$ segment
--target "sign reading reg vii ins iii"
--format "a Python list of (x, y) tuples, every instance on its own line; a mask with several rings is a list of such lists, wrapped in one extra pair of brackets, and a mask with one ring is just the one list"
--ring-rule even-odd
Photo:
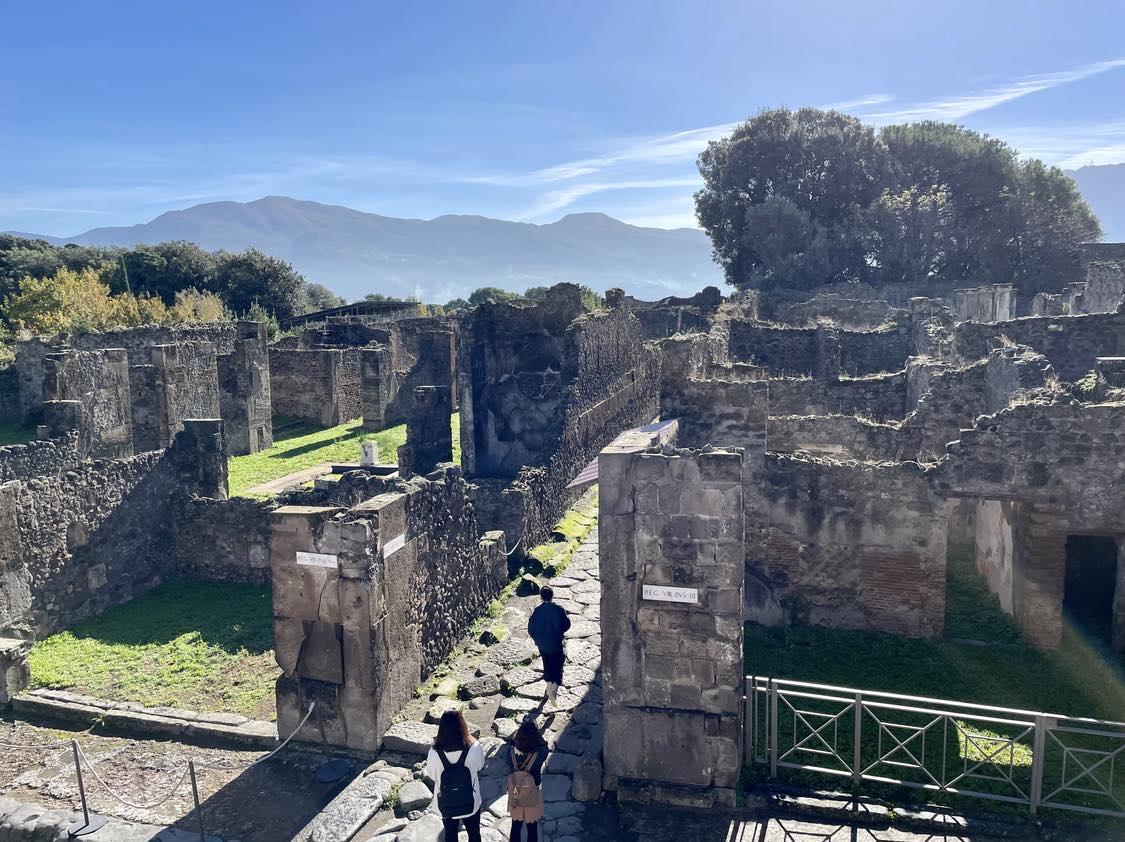
[(683, 603), (698, 604), (698, 591), (694, 588), (689, 588), (643, 584), (642, 589), (642, 598), (646, 600)]

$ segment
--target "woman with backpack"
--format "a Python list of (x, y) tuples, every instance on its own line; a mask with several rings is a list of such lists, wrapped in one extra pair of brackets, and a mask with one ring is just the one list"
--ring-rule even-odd
[(435, 796), (444, 827), (444, 839), (456, 841), (459, 828), (463, 822), (470, 842), (481, 842), (480, 826), (482, 801), (478, 774), (484, 765), (484, 754), (478, 742), (470, 735), (467, 723), (459, 710), (447, 710), (442, 714), (433, 746), (427, 754), (426, 772), (435, 785)]
[(547, 745), (533, 720), (528, 718), (519, 726), (508, 748), (511, 771), (507, 783), (509, 813), (512, 819), (511, 842), (521, 842), (521, 829), (527, 827), (527, 842), (538, 842), (538, 823), (543, 817), (543, 799), (540, 789), (542, 768), (548, 753)]

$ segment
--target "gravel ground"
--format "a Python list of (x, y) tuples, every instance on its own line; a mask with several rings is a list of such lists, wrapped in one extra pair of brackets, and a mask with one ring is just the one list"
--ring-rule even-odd
[[(165, 803), (144, 810), (125, 805), (112, 798), (86, 767), (82, 773), (91, 810), (99, 814), (157, 825), (166, 824), (193, 830), (197, 828), (189, 779), (180, 779), (189, 756), (197, 763), (197, 777), (207, 833), (242, 842), (277, 842), (289, 839), (323, 807), (348, 780), (332, 785), (317, 784), (314, 775), (323, 758), (311, 752), (289, 749), (249, 770), (246, 765), (264, 752), (194, 746), (171, 741), (131, 739), (76, 730), (64, 726), (46, 727), (0, 717), (0, 743), (50, 747), (28, 749), (0, 746), (0, 794), (51, 809), (76, 809), (80, 804), (70, 740), (76, 738), (100, 776), (124, 799), (142, 807), (162, 800), (179, 780), (179, 784)], [(203, 762), (226, 768), (198, 768)]]

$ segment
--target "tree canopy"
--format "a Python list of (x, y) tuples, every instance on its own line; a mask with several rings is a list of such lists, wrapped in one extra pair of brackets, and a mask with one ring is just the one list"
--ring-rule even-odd
[(730, 136), (711, 142), (697, 161), (705, 186), (695, 194), (696, 213), (731, 284), (742, 289), (807, 290), (820, 285), (863, 281), (878, 285), (918, 281), (940, 286), (1010, 282), (1026, 293), (1058, 288), (1075, 277), (1079, 263), (1078, 244), (1100, 238), (1100, 226), (1069, 176), (1036, 160), (1021, 161), (1014, 150), (999, 140), (956, 125), (930, 122), (885, 127), (878, 133), (855, 118), (834, 111), (777, 109), (762, 112), (734, 129)]
[[(193, 313), (205, 320), (215, 317), (216, 308), (239, 316), (264, 315), (277, 319), (345, 304), (344, 300), (322, 285), (309, 282), (288, 263), (251, 248), (241, 253), (208, 252), (193, 243), (178, 241), (136, 246), (130, 249), (64, 245), (0, 234), (0, 328), (16, 329), (18, 320), (27, 329), (40, 322), (23, 311), (18, 315), (13, 306), (32, 307), (35, 299), (48, 306), (49, 283), (61, 280), (73, 287), (72, 275), (60, 274), (65, 270), (83, 278), (84, 289), (95, 291), (98, 299), (102, 285), (121, 307), (130, 299), (140, 306), (140, 314), (157, 323), (165, 318), (179, 320), (190, 318)], [(65, 311), (61, 291), (54, 295), (55, 314)], [(73, 325), (81, 330), (88, 320), (80, 315)], [(113, 324), (141, 323), (122, 316)]]

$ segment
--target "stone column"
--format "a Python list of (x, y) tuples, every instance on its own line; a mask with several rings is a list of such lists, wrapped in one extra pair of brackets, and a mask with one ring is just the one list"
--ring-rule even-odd
[(254, 453), (272, 445), (272, 422), (269, 359), (265, 328), (260, 322), (237, 322), (238, 336), (231, 354), (219, 356), (217, 360), (220, 412), (225, 424), (230, 452), (233, 456)]
[(373, 430), (383, 430), (386, 426), (386, 407), (394, 397), (397, 390), (397, 383), (393, 369), (390, 349), (383, 344), (362, 349), (360, 353), (361, 379), (361, 409), (364, 429)]
[(411, 413), (407, 423), (407, 442), (398, 449), (398, 462), (401, 475), (408, 478), (411, 474), (427, 474), (434, 470), (440, 463), (452, 461), (451, 400), (451, 390), (447, 385), (415, 387)]
[(651, 436), (633, 431), (622, 435), (599, 455), (602, 651), (605, 728), (604, 759), (608, 788), (616, 789), (619, 801), (644, 800), (696, 806), (733, 805), (742, 761), (742, 734), (744, 530), (743, 455), (739, 449), (699, 451), (669, 447), (649, 448)]

